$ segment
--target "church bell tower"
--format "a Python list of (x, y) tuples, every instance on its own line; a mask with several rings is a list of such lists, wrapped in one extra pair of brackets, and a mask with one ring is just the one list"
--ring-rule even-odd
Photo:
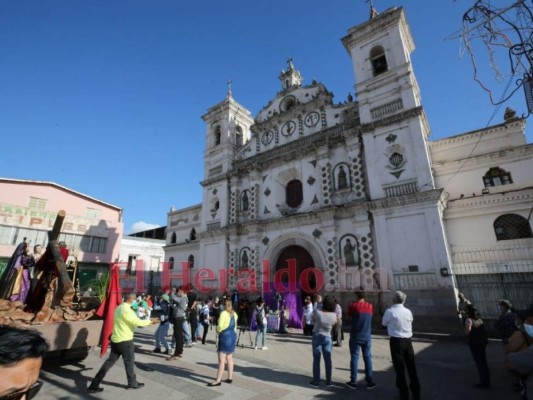
[(410, 55), (416, 49), (403, 8), (393, 7), (379, 14), (372, 7), (371, 16), (369, 20), (349, 30), (348, 34), (342, 41), (352, 60), (356, 81), (356, 89), (363, 140), (367, 154), (371, 154), (366, 159), (368, 171), (376, 171), (370, 185), (370, 192), (372, 199), (406, 194), (434, 189), (427, 143), (429, 128), (421, 103), (420, 90), (414, 73)]

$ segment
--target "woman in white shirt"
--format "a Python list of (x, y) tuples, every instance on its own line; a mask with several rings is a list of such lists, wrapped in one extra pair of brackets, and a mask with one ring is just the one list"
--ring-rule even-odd
[(332, 348), (332, 342), (331, 333), (333, 325), (337, 322), (337, 316), (335, 312), (335, 307), (333, 298), (329, 296), (325, 296), (321, 310), (317, 309), (313, 312), (314, 324), (312, 341), (313, 359), (313, 379), (308, 383), (312, 386), (319, 387), (320, 377), (320, 364), (321, 354), (324, 358), (326, 375), (326, 386), (331, 386), (332, 364), (331, 358)]

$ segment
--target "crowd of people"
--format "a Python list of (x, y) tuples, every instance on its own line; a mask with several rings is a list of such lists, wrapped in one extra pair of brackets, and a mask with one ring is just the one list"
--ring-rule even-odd
[[(166, 354), (169, 362), (183, 357), (185, 347), (192, 347), (198, 340), (205, 344), (209, 332), (213, 330), (217, 349), (218, 367), (214, 378), (207, 386), (220, 386), (223, 382), (229, 384), (233, 382), (234, 363), (233, 358), (238, 338), (238, 329), (257, 325), (254, 349), (267, 350), (266, 341), (268, 308), (263, 298), (259, 297), (252, 302), (235, 292), (231, 295), (226, 293), (219, 297), (201, 299), (192, 291), (180, 287), (166, 290), (152, 302), (150, 296), (126, 294), (123, 303), (115, 310), (110, 353), (88, 387), (89, 393), (98, 393), (104, 390), (100, 385), (110, 368), (122, 357), (125, 368), (128, 389), (138, 389), (144, 386), (136, 377), (133, 335), (136, 327), (158, 324), (154, 339), (155, 345), (153, 352)], [(304, 336), (311, 336), (311, 348), (313, 359), (310, 385), (318, 388), (321, 384), (321, 362), (324, 361), (326, 386), (332, 385), (332, 346), (342, 346), (342, 309), (334, 297), (316, 295), (304, 299), (302, 327)], [(392, 295), (393, 304), (382, 314), (381, 325), (387, 329), (390, 353), (400, 399), (420, 400), (421, 386), (418, 376), (412, 340), (413, 313), (405, 306), (407, 295), (398, 290)], [(533, 308), (516, 313), (510, 301), (501, 299), (498, 304), (500, 315), (494, 326), (500, 335), (506, 367), (513, 378), (514, 389), (527, 399), (527, 388), (533, 369)], [(42, 385), (37, 379), (46, 344), (38, 333), (0, 326), (0, 369), (20, 367), (33, 372), (9, 387), (0, 385), (0, 397), (12, 393), (36, 393)], [(354, 300), (348, 308), (346, 313), (350, 321), (349, 350), (350, 354), (350, 373), (347, 388), (371, 390), (377, 387), (373, 374), (372, 359), (372, 323), (374, 315), (373, 305), (365, 300), (365, 292), (356, 292)], [(487, 361), (488, 329), (478, 310), (463, 293), (459, 293), (458, 312), (466, 336), (466, 340), (479, 374), (479, 382), (475, 384), (476, 388), (488, 390), (492, 387), (490, 367)], [(364, 385), (358, 384), (358, 364), (361, 351), (364, 365)], [(10, 340), (19, 340), (16, 346), (18, 352), (11, 352)], [(167, 340), (171, 326), (173, 330), (171, 343)], [(154, 311), (158, 312), (155, 319), (150, 316)], [(278, 308), (283, 312), (283, 303)]]

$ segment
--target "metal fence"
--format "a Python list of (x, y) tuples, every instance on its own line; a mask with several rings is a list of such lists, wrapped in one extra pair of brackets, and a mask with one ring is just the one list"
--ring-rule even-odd
[(452, 255), (454, 272), (458, 289), (474, 304), (485, 318), (495, 319), (499, 316), (498, 304), (499, 300), (504, 299), (510, 300), (516, 310), (525, 309), (533, 304), (533, 240), (526, 239), (516, 243), (509, 242), (489, 247), (480, 247), (476, 248), (457, 246), (452, 246)]

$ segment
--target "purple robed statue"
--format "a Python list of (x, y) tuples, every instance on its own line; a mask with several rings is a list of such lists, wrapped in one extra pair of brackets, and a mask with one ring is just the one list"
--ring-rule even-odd
[(29, 247), (24, 238), (24, 241), (18, 245), (8, 263), (0, 280), (0, 297), (7, 300), (14, 301), (26, 302), (30, 289), (30, 275), (29, 270), (33, 265), (33, 260), (29, 253)]

